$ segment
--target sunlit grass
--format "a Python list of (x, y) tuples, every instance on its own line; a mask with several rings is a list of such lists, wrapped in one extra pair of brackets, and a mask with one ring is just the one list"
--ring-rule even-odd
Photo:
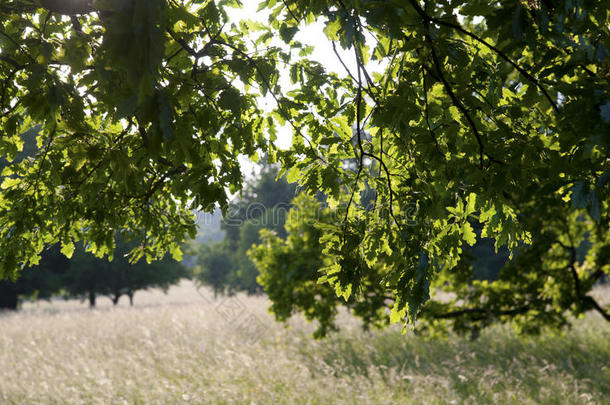
[(325, 340), (315, 341), (308, 336), (315, 329), (298, 318), (292, 320), (290, 330), (275, 323), (266, 311), (266, 298), (239, 296), (238, 301), (221, 303), (198, 295), (192, 285), (185, 283), (165, 297), (157, 293), (136, 295), (136, 307), (122, 306), (115, 308), (100, 300), (104, 307), (92, 311), (77, 302), (26, 305), (21, 313), (0, 315), (0, 403), (5, 404), (80, 404), (230, 403), (317, 404), (343, 403), (347, 404), (462, 403), (578, 404), (603, 403), (610, 397), (610, 325), (594, 314), (576, 322), (563, 336), (550, 335), (529, 339), (518, 338), (506, 328), (498, 327), (486, 331), (474, 342), (455, 337), (442, 341), (401, 335), (399, 328), (363, 333), (355, 320), (344, 314), (341, 319), (342, 330)]

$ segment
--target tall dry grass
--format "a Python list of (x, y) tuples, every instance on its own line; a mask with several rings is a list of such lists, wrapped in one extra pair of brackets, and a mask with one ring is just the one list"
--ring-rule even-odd
[(199, 403), (222, 404), (393, 404), (417, 403), (426, 404), (464, 403), (575, 404), (606, 403), (610, 395), (610, 326), (594, 314), (576, 322), (574, 327), (563, 335), (550, 335), (529, 339), (520, 339), (503, 327), (491, 328), (474, 342), (456, 338), (427, 341), (414, 336), (402, 335), (397, 327), (382, 331), (362, 332), (356, 320), (346, 315), (341, 316), (342, 330), (325, 340), (315, 341), (308, 337), (314, 328), (295, 316), (288, 329), (273, 321), (266, 311), (266, 298), (238, 296), (237, 300), (215, 301), (208, 295), (200, 296), (191, 284), (183, 283), (167, 296), (158, 293), (136, 294), (136, 307), (110, 307), (108, 300), (100, 309), (90, 310), (77, 302), (60, 302), (25, 305), (21, 313), (0, 315), (0, 404), (182, 404)]

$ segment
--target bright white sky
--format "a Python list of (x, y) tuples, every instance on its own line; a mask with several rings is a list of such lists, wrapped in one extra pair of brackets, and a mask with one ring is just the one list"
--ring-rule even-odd
[[(328, 40), (323, 32), (325, 24), (320, 21), (305, 27), (301, 24), (302, 30), (298, 32), (295, 38), (296, 40), (305, 44), (315, 46), (315, 52), (308, 58), (316, 60), (321, 63), (329, 70), (345, 76), (346, 72), (334, 54), (331, 43)], [(243, 0), (244, 7), (240, 9), (226, 9), (232, 21), (247, 20), (254, 20), (266, 24), (268, 20), (268, 12), (265, 10), (257, 12), (259, 2), (256, 0)], [(355, 69), (355, 64), (353, 58), (353, 54), (344, 52), (338, 47), (341, 55), (347, 65), (351, 69)]]
[[(313, 54), (307, 57), (321, 63), (329, 71), (334, 72), (343, 77), (347, 76), (345, 69), (341, 64), (334, 52), (331, 43), (326, 37), (323, 31), (326, 26), (322, 20), (308, 26), (301, 25), (301, 29), (295, 37), (295, 40), (307, 45), (311, 45), (315, 47)], [(265, 11), (257, 12), (259, 2), (255, 0), (243, 0), (244, 7), (240, 9), (226, 9), (232, 22), (242, 20), (253, 20), (266, 24), (268, 21), (268, 12)], [(278, 139), (276, 143), (280, 148), (288, 148), (291, 143), (292, 133), (288, 123), (282, 130), (278, 131)], [(355, 73), (356, 65), (353, 53), (344, 51), (337, 44), (337, 48), (343, 60), (350, 70)], [(242, 165), (242, 173), (248, 177), (255, 165), (245, 156), (240, 161)], [(274, 100), (270, 97), (262, 102), (273, 104)], [(289, 83), (285, 83), (285, 87), (289, 87)]]

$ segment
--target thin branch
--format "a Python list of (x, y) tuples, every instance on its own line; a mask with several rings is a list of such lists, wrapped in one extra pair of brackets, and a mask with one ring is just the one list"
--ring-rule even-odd
[(193, 49), (187, 42), (182, 39), (177, 37), (175, 33), (170, 29), (166, 29), (167, 32), (174, 41), (176, 42), (193, 57), (198, 58), (198, 52)]
[(18, 62), (11, 58), (0, 54), (0, 61), (3, 61), (13, 66), (14, 68), (18, 69), (22, 69), (26, 66), (18, 63)]
[(598, 269), (588, 278), (587, 283), (588, 284), (592, 285), (593, 284), (602, 277), (605, 273), (602, 269)]
[(80, 22), (76, 16), (72, 15), (71, 17), (70, 15), (70, 19), (74, 29), (77, 35), (82, 36), (86, 35), (85, 34), (82, 28), (82, 26)]
[(511, 65), (524, 76), (538, 87), (547, 99), (556, 113), (558, 113), (559, 109), (557, 105), (539, 81), (525, 69), (520, 66), (497, 47), (484, 40), (484, 39), (456, 24), (429, 16), (421, 7), (417, 0), (409, 0), (412, 6), (424, 21), (424, 24), (429, 24), (430, 22), (452, 28), (476, 40), (495, 52), (499, 56)]
[(357, 104), (356, 106), (357, 112), (356, 124), (357, 138), (358, 145), (360, 153), (359, 157), (357, 156), (359, 160), (357, 176), (356, 177), (354, 186), (351, 194), (350, 199), (346, 208), (344, 223), (346, 225), (347, 223), (350, 207), (352, 203), (355, 193), (357, 189), (360, 176), (363, 169), (363, 161), (365, 152), (362, 144), (361, 127), (361, 115), (362, 93), (362, 85), (361, 70), (358, 62), (358, 92), (355, 100)]
[[(36, 179), (34, 183), (34, 191), (38, 193), (38, 186), (42, 175), (43, 165), (47, 159), (51, 147), (56, 135), (56, 128), (54, 128), (48, 138), (46, 147), (45, 148), (42, 157), (39, 162)], [(26, 191), (30, 189), (32, 185), (31, 182), (28, 186)]]
[(171, 54), (165, 61), (165, 63), (168, 63), (175, 57), (183, 51), (184, 51), (184, 48), (181, 46), (178, 50)]
[(599, 313), (601, 314), (603, 318), (607, 321), (610, 321), (610, 313), (608, 313), (605, 309), (601, 307), (597, 301), (592, 297), (587, 295), (583, 296), (583, 301), (588, 304)]
[(289, 13), (292, 17), (297, 23), (298, 24), (300, 24), (301, 21), (300, 20), (293, 12), (290, 8), (286, 1), (287, 0), (282, 0), (282, 1), (284, 5), (288, 11)]
[(333, 51), (341, 64), (347, 73), (353, 81), (357, 83), (358, 82), (339, 54), (334, 40), (333, 42), (331, 39), (331, 43), (333, 50)]
[[(581, 281), (579, 277), (575, 267), (576, 257), (576, 248), (572, 245), (568, 246), (557, 240), (556, 242), (563, 248), (570, 252), (570, 262), (568, 266), (571, 275), (573, 279), (577, 300), (584, 304), (588, 304), (589, 307), (597, 311), (603, 316), (605, 320), (610, 321), (610, 313), (606, 312), (594, 298), (588, 295), (584, 294), (581, 289)], [(596, 275), (598, 274), (599, 271), (593, 274)], [(568, 234), (569, 238), (571, 236)]]
[(310, 149), (316, 156), (316, 158), (324, 163), (329, 167), (335, 168), (329, 164), (327, 160), (323, 157), (314, 149), (310, 139), (303, 134), (300, 128), (295, 125), (290, 118), (290, 115), (285, 112), (278, 97), (273, 90), (271, 84), (254, 59), (249, 55), (234, 45), (232, 44), (221, 41), (217, 41), (218, 44), (226, 46), (245, 58), (250, 65), (256, 70), (259, 76), (269, 91), (269, 92), (276, 103), (280, 112), (296, 133), (308, 143)]
[(430, 18), (431, 22), (453, 28), (466, 35), (476, 40), (495, 52), (499, 56), (511, 65), (525, 77), (537, 86), (551, 105), (554, 111), (558, 114), (559, 108), (555, 102), (541, 83), (531, 74), (525, 69), (520, 66), (506, 55), (506, 54), (496, 47), (475, 34), (458, 25), (434, 18)]
[(441, 65), (435, 50), (434, 45), (429, 35), (425, 35), (430, 47), (431, 55), (438, 74), (444, 87), (455, 106), (457, 107), (468, 122), (473, 132), (479, 147), (479, 159), (480, 169), (484, 171), (484, 155), (485, 157), (484, 146), (480, 134), (468, 110), (456, 96), (451, 85), (444, 76), (441, 69)]
[(422, 64), (422, 73), (423, 91), (425, 107), (424, 111), (426, 123), (431, 137), (435, 144), (436, 149), (439, 154), (443, 159), (446, 163), (446, 157), (442, 152), (437, 138), (433, 130), (432, 130), (429, 118), (429, 105), (427, 93), (428, 91), (428, 87), (426, 82), (425, 69)]
[(504, 310), (497, 310), (482, 308), (469, 308), (438, 314), (431, 314), (432, 317), (436, 319), (452, 319), (459, 318), (466, 315), (471, 317), (473, 321), (489, 319), (492, 316), (512, 316), (528, 312), (531, 306), (527, 304), (520, 307)]
[(187, 170), (187, 166), (182, 165), (181, 166), (175, 167), (166, 172), (157, 180), (153, 182), (149, 190), (145, 193), (140, 196), (142, 200), (142, 206), (146, 205), (149, 201), (152, 196), (164, 185), (169, 178), (177, 174), (181, 174)]
[[(576, 261), (576, 249), (573, 245), (567, 246), (558, 240), (557, 242), (561, 247), (570, 252), (570, 256), (568, 268), (570, 272), (573, 279), (575, 289), (577, 298), (579, 299), (583, 296), (581, 288), (581, 284), (580, 279), (576, 271), (575, 265)], [(571, 240), (571, 237), (568, 233), (568, 235)]]
[[(358, 83), (357, 79), (352, 73), (343, 60), (338, 51), (336, 47), (335, 41), (330, 41), (334, 52), (340, 63), (343, 67), (350, 78), (356, 83)], [(368, 88), (366, 89), (363, 88), (363, 91), (374, 100), (376, 104), (379, 104), (376, 97)], [(362, 66), (360, 63), (360, 59), (361, 58), (357, 57), (357, 62), (359, 70)], [(355, 46), (354, 44), (354, 48), (356, 48)]]
[(23, 48), (18, 42), (5, 32), (2, 30), (0, 30), (0, 34), (4, 36), (11, 42), (23, 53), (29, 58), (31, 62), (35, 62), (35, 59), (25, 50)]

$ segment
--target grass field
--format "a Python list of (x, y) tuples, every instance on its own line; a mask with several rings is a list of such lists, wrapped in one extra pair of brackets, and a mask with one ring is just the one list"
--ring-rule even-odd
[[(550, 335), (524, 340), (502, 327), (490, 328), (475, 343), (455, 337), (442, 341), (401, 335), (399, 327), (382, 331), (362, 332), (356, 320), (346, 315), (341, 316), (342, 330), (325, 340), (315, 341), (308, 337), (314, 328), (297, 317), (291, 321), (289, 330), (275, 323), (266, 311), (268, 303), (263, 297), (242, 297), (216, 301), (206, 294), (200, 294), (186, 281), (165, 296), (157, 292), (136, 294), (136, 304), (132, 309), (124, 303), (113, 309), (109, 300), (100, 299), (101, 307), (93, 311), (78, 302), (27, 304), (20, 313), (0, 315), (0, 404), (179, 404), (200, 403), (223, 404), (406, 404), (516, 403), (521, 404), (605, 404), (610, 397), (610, 325), (594, 314), (575, 322), (574, 327), (561, 336)], [(596, 291), (607, 303), (610, 289)]]

